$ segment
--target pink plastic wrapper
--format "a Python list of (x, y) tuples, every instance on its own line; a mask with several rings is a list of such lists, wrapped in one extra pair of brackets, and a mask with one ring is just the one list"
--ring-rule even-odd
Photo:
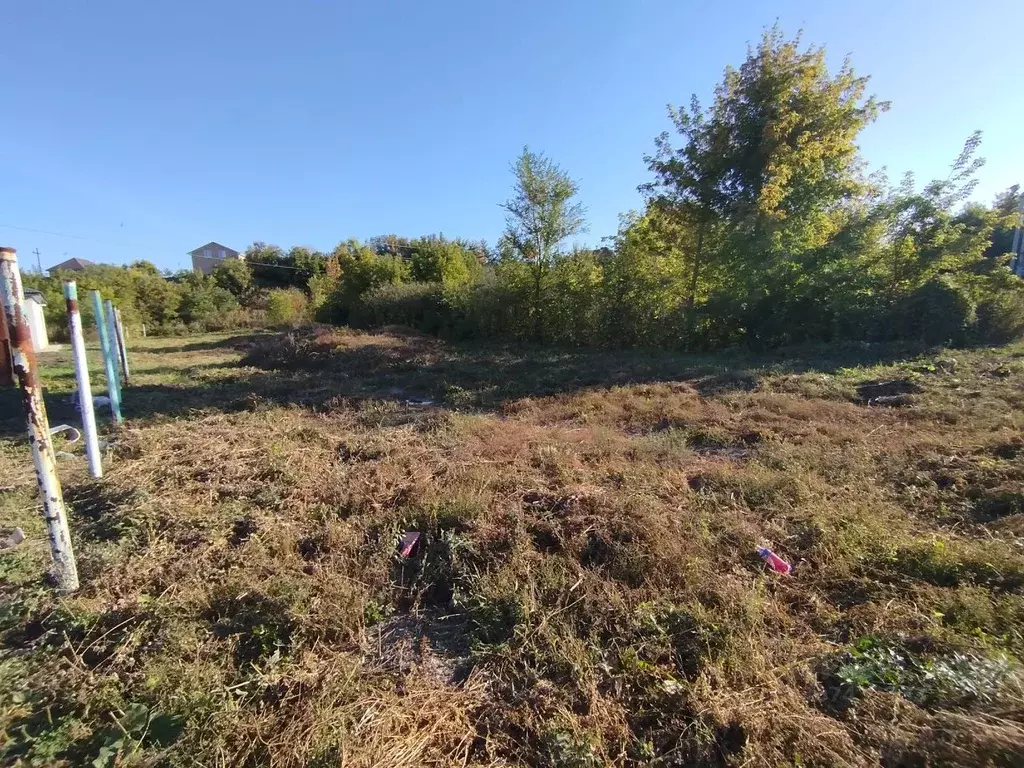
[(792, 570), (792, 566), (773, 552), (772, 550), (766, 547), (762, 547), (757, 550), (759, 555), (772, 570), (782, 574), (788, 574)]
[(421, 538), (421, 533), (417, 532), (407, 532), (403, 535), (399, 545), (399, 550), (401, 555), (407, 558), (411, 556)]

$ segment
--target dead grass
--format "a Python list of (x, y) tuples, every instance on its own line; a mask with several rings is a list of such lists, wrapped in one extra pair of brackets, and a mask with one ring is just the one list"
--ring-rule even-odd
[[(57, 599), (43, 583), (48, 558), (27, 452), (13, 419), (0, 446), (0, 511), (30, 537), (17, 551), (0, 556), (0, 756), (14, 765), (138, 764), (143, 765), (430, 765), (947, 764), (1018, 765), (1023, 758), (1020, 663), (1024, 655), (1024, 407), (1024, 347), (904, 356), (881, 348), (774, 358), (715, 358), (450, 347), (426, 337), (320, 329), (281, 336), (147, 341), (136, 348), (126, 424), (113, 439), (106, 478), (90, 482), (81, 458), (61, 464), (84, 585), (77, 595)], [(917, 695), (904, 668), (862, 648), (897, 648), (900, 664), (954, 670), (950, 691)], [(46, 360), (52, 413), (70, 385), (63, 358)], [(754, 550), (765, 541), (795, 565), (787, 578), (767, 573)], [(409, 560), (395, 555), (398, 538), (406, 529), (423, 532), (422, 545)]]

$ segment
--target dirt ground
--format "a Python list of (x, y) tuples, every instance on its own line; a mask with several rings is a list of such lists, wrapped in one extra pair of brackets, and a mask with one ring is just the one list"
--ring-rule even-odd
[[(990, 350), (929, 350), (863, 345), (698, 357), (644, 352), (607, 353), (452, 345), (396, 330), (372, 334), (320, 327), (291, 333), (132, 340), (132, 384), (124, 392), (126, 424), (115, 432), (101, 415), (109, 445), (102, 481), (89, 480), (80, 443), (59, 463), (83, 585), (79, 593), (57, 597), (45, 581), (50, 558), (16, 393), (0, 391), (0, 534), (21, 525), (28, 539), (0, 557), (0, 755), (3, 765), (329, 766), (1024, 765), (1024, 343)], [(42, 356), (51, 424), (74, 420), (72, 367), (66, 349)], [(787, 576), (769, 571), (756, 552), (766, 544), (794, 566)], [(410, 530), (422, 535), (408, 558), (398, 553), (399, 539)]]

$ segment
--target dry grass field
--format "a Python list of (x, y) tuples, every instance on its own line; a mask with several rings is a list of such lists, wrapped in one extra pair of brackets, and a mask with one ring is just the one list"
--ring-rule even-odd
[[(110, 440), (104, 479), (90, 481), (79, 445), (60, 464), (82, 579), (80, 592), (60, 598), (46, 585), (48, 550), (15, 392), (0, 392), (0, 522), (23, 527), (29, 539), (0, 558), (0, 761), (7, 765), (184, 766), (354, 766), (1022, 765), (1024, 756), (1024, 344), (994, 349), (927, 351), (861, 345), (701, 358), (660, 353), (606, 353), (456, 346), (394, 330), (371, 334), (322, 327), (288, 334), (141, 340), (133, 345), (133, 383), (124, 394), (127, 423)], [(51, 425), (72, 418), (70, 354), (56, 351), (43, 356)], [(766, 542), (794, 565), (786, 577), (766, 570), (755, 549)], [(396, 549), (403, 531), (422, 532), (420, 544), (406, 559)]]

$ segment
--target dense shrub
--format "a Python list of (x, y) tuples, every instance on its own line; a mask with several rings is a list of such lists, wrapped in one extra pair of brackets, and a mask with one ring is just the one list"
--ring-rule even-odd
[(416, 282), (400, 284), (385, 284), (368, 291), (351, 311), (350, 324), (355, 327), (366, 328), (389, 325), (401, 325), (440, 335), (451, 325), (452, 318), (445, 302), (444, 287), (439, 283)]
[(213, 280), (191, 272), (180, 281), (181, 299), (179, 314), (181, 320), (187, 324), (205, 324), (216, 315), (220, 315), (238, 307), (238, 302), (230, 292), (216, 284)]
[(886, 318), (885, 336), (895, 339), (905, 339), (935, 344), (963, 344), (976, 320), (975, 308), (964, 291), (945, 279), (936, 278), (922, 285), (888, 312)]
[(308, 308), (309, 300), (303, 292), (294, 288), (287, 289), (273, 289), (268, 293), (266, 301), (266, 323), (272, 327), (280, 327), (293, 326), (310, 320)]
[(1024, 336), (1024, 283), (1014, 289), (1002, 292), (986, 299), (978, 305), (976, 330), (978, 339), (985, 343), (1004, 343)]

